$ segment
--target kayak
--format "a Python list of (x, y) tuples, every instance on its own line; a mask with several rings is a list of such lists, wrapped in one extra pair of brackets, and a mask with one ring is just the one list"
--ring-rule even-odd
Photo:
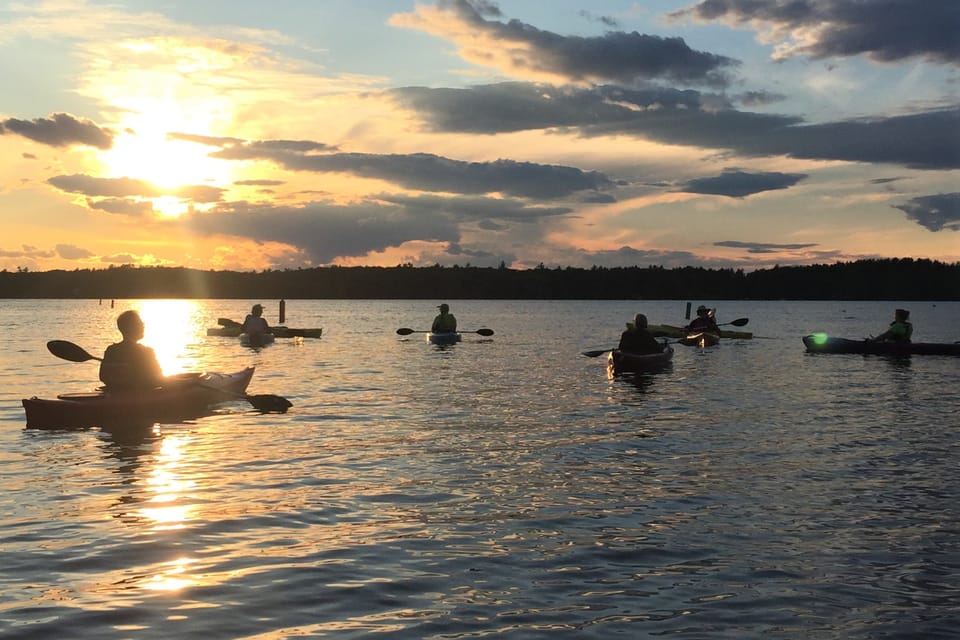
[[(322, 328), (290, 328), (283, 326), (270, 327), (272, 334), (278, 338), (293, 338), (297, 337), (312, 338), (320, 338), (322, 335)], [(223, 327), (208, 328), (206, 334), (209, 336), (232, 337), (237, 337), (241, 335), (242, 331), (240, 326), (221, 326)]]
[(679, 340), (679, 343), (689, 346), (694, 346), (705, 347), (717, 345), (720, 340), (720, 335), (713, 332), (698, 332), (696, 333), (689, 334)]
[[(685, 338), (688, 332), (683, 327), (659, 324), (661, 325), (652, 325), (648, 326), (648, 331), (656, 337)], [(721, 329), (719, 334), (721, 338), (738, 339), (752, 339), (753, 335), (752, 332), (728, 330)]]
[(444, 345), (453, 344), (461, 341), (462, 337), (460, 333), (454, 332), (431, 332), (426, 334), (427, 339), (431, 344)]
[(856, 340), (833, 337), (823, 333), (805, 335), (802, 339), (807, 351), (813, 353), (842, 353), (892, 355), (945, 355), (960, 356), (960, 342), (950, 343), (898, 342), (888, 342), (864, 340)]
[(614, 374), (629, 373), (629, 372), (638, 373), (656, 371), (671, 363), (674, 352), (672, 347), (666, 345), (662, 353), (638, 354), (616, 350), (611, 351), (608, 357), (608, 370)]
[(230, 400), (243, 395), (254, 373), (254, 366), (231, 374), (211, 373), (170, 376), (170, 385), (143, 392), (111, 393), (103, 391), (61, 394), (55, 399), (42, 399), (35, 397), (22, 400), (28, 427), (39, 428), (62, 428), (100, 426), (119, 423), (128, 424), (180, 419), (202, 415), (204, 410), (211, 405)]
[(275, 339), (275, 335), (271, 333), (260, 333), (256, 334), (240, 333), (239, 337), (241, 345), (251, 347), (262, 347), (274, 343)]

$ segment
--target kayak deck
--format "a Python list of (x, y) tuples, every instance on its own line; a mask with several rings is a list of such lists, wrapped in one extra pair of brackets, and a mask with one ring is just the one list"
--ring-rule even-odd
[(179, 420), (200, 415), (211, 405), (242, 397), (252, 378), (255, 368), (250, 367), (231, 374), (212, 373), (171, 377), (169, 386), (142, 392), (117, 393), (103, 392), (60, 394), (57, 399), (26, 398), (22, 400), (28, 428), (70, 428), (100, 426), (115, 424), (139, 424), (167, 420)]
[(426, 334), (427, 341), (433, 344), (443, 345), (453, 344), (462, 341), (462, 335), (457, 332), (431, 332)]
[(649, 354), (638, 354), (615, 350), (611, 351), (608, 357), (608, 371), (613, 374), (655, 372), (670, 364), (675, 350), (667, 344), (662, 352)]

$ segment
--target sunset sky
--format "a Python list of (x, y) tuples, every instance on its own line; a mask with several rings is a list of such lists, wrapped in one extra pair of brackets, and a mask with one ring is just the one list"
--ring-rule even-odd
[(698, 266), (747, 269), (885, 257), (913, 257), (960, 263), (960, 0), (656, 0), (640, 2), (608, 0), (274, 0), (268, 3), (242, 0), (23, 1), (0, 2), (0, 270), (103, 268), (125, 264), (251, 270), (343, 265), (604, 266)]

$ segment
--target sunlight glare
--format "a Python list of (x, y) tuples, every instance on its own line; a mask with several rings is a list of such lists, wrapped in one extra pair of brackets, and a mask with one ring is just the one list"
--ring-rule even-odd
[(194, 342), (203, 329), (203, 314), (199, 303), (193, 300), (142, 300), (139, 304), (139, 312), (145, 324), (145, 335), (142, 343), (154, 349), (165, 376), (188, 371), (201, 371), (199, 362), (187, 353), (187, 347)]

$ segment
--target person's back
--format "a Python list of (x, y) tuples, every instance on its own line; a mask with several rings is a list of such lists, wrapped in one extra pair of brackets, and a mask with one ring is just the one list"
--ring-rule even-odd
[(143, 337), (143, 323), (136, 311), (127, 311), (118, 316), (117, 325), (123, 336), (123, 340), (106, 347), (98, 375), (108, 391), (130, 391), (152, 389), (162, 384), (165, 379), (153, 349), (137, 342)]
[(270, 329), (266, 319), (262, 317), (263, 307), (258, 304), (253, 306), (251, 313), (247, 315), (240, 330), (244, 333), (255, 335), (270, 333)]
[(457, 329), (457, 321), (454, 315), (449, 312), (449, 306), (445, 303), (438, 306), (440, 312), (434, 319), (430, 330), (435, 333), (455, 332)]
[(621, 334), (618, 350), (630, 353), (641, 354), (659, 353), (663, 351), (663, 347), (647, 329), (648, 324), (646, 317), (642, 314), (636, 314), (632, 328), (629, 328)]

